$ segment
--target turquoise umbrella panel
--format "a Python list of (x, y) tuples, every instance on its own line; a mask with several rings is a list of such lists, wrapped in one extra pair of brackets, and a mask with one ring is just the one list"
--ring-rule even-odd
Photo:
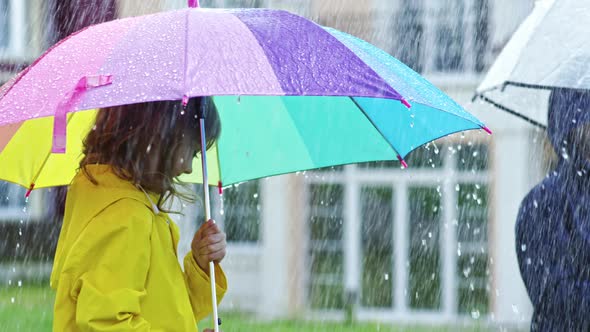
[(221, 181), (226, 185), (262, 177), (336, 165), (377, 160), (396, 160), (397, 153), (365, 114), (359, 110), (357, 104), (347, 97), (277, 97), (243, 96), (239, 98), (232, 96), (214, 97), (222, 123), (222, 133), (218, 143), (218, 159)]

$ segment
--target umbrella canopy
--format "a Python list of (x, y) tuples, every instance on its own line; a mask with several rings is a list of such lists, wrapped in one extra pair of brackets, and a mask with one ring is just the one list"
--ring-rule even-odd
[[(301, 17), (282, 11), (264, 9), (238, 10), (215, 10), (190, 8), (181, 10), (113, 21), (84, 29), (61, 42), (0, 89), (0, 163), (7, 166), (0, 170), (0, 179), (36, 188), (68, 184), (75, 173), (81, 153), (81, 140), (91, 128), (95, 113), (78, 111), (103, 107), (159, 100), (182, 100), (198, 96), (214, 96), (222, 121), (223, 131), (210, 162), (209, 183), (226, 185), (261, 177), (326, 166), (375, 160), (402, 160), (412, 150), (430, 141), (455, 132), (486, 127), (450, 98), (405, 65), (372, 45), (337, 30), (322, 27)], [(201, 175), (197, 172), (187, 180), (201, 182)], [(50, 153), (55, 150), (66, 154)]]
[(547, 123), (547, 98), (551, 89), (558, 88), (566, 88), (580, 90), (590, 90), (590, 46), (588, 39), (590, 28), (588, 21), (590, 14), (590, 2), (573, 0), (543, 0), (537, 2), (533, 11), (520, 26), (496, 60), (477, 90), (475, 95), (534, 124), (544, 127)]
[[(0, 164), (5, 165), (0, 171), (1, 178), (30, 188), (68, 184), (75, 173), (81, 153), (81, 141), (91, 129), (96, 111), (78, 112), (83, 110), (160, 100), (181, 100), (185, 104), (190, 97), (213, 96), (221, 117), (222, 134), (208, 159), (205, 152), (204, 119), (200, 119), (201, 128), (202, 172), (189, 176), (188, 181), (204, 182), (206, 220), (210, 215), (207, 184), (229, 184), (266, 176), (314, 168), (362, 161), (398, 159), (404, 164), (403, 157), (415, 148), (430, 141), (455, 132), (472, 129), (488, 129), (459, 105), (412, 70), (384, 52), (363, 41), (333, 29), (324, 28), (303, 18), (284, 11), (266, 10), (208, 10), (192, 8), (114, 21), (90, 27), (66, 38), (0, 89)], [(209, 262), (214, 321), (217, 317), (213, 262)]]

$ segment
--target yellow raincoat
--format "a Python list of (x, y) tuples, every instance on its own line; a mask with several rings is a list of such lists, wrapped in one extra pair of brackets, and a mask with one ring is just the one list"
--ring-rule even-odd
[[(53, 329), (60, 332), (79, 331), (197, 331), (196, 323), (210, 313), (212, 309), (209, 280), (208, 275), (200, 269), (190, 252), (184, 257), (184, 273), (177, 260), (178, 228), (165, 213), (155, 214), (146, 194), (127, 181), (120, 179), (106, 165), (92, 165), (87, 168), (100, 185), (93, 185), (81, 171), (77, 174), (69, 189), (66, 205), (64, 221), (59, 240), (51, 278), (51, 285), (56, 291)], [(216, 263), (217, 296), (219, 302), (227, 287), (225, 275)], [(151, 196), (152, 201), (157, 202), (157, 196)]]

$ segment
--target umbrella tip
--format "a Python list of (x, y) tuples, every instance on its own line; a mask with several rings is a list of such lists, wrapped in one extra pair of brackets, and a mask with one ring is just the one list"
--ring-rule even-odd
[(223, 193), (223, 186), (221, 181), (218, 181), (218, 191), (219, 195), (222, 195)]
[(190, 8), (198, 8), (199, 6), (199, 1), (197, 0), (188, 0), (188, 4)]
[(484, 126), (480, 127), (490, 135), (492, 135), (492, 131), (486, 126)]
[(409, 109), (411, 108), (411, 104), (406, 100), (403, 98), (399, 101), (401, 101), (401, 103)]
[(397, 157), (401, 164), (404, 169), (409, 167), (408, 166), (408, 165), (404, 159), (399, 155)]
[(25, 198), (28, 199), (31, 193), (35, 186), (35, 183), (31, 183), (30, 186), (27, 191), (25, 195)]

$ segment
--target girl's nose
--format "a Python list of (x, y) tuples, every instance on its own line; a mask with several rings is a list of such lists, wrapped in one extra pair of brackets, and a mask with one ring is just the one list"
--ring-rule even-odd
[(187, 174), (191, 174), (192, 172), (192, 165), (193, 159), (188, 159), (190, 160), (185, 161), (183, 167), (183, 173)]

